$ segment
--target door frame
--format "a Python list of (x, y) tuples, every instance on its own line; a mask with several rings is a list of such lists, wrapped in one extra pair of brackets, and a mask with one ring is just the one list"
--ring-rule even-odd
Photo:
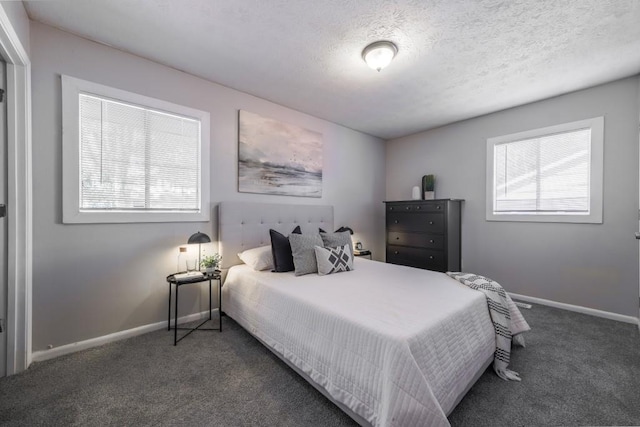
[(8, 279), (6, 332), (7, 336), (7, 376), (26, 370), (31, 362), (32, 320), (32, 151), (31, 118), (31, 66), (29, 57), (4, 9), (0, 6), (0, 54), (6, 62), (7, 82), (6, 92), (7, 112), (7, 162), (8, 190), (7, 194), (8, 248), (8, 263), (7, 267)]

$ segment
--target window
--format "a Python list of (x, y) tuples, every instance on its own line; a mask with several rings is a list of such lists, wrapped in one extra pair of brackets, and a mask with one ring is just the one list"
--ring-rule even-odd
[(70, 77), (62, 76), (63, 106), (63, 223), (70, 223), (209, 221), (209, 113)]
[(603, 149), (603, 117), (591, 119), (487, 139), (487, 206), (486, 219), (496, 221), (572, 222), (579, 223), (602, 223)]

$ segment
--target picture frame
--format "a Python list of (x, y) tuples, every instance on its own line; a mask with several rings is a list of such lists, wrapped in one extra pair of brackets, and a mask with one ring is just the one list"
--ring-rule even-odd
[(285, 123), (240, 109), (239, 114), (238, 145), (238, 192), (321, 198), (322, 194), (323, 162), (323, 137), (321, 133), (291, 124)]

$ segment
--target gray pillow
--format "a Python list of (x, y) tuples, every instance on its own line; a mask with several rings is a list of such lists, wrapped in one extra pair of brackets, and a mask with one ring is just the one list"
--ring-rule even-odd
[(333, 248), (325, 248), (318, 246), (314, 246), (315, 254), (317, 259), (318, 273), (320, 275), (324, 275), (342, 272), (353, 271), (353, 256), (349, 249), (349, 245), (344, 245)]
[(326, 233), (320, 233), (323, 243), (323, 247), (337, 247), (341, 246), (348, 245), (350, 252), (351, 256), (353, 256), (353, 248), (352, 244), (351, 235), (349, 231), (342, 231), (344, 232)]
[(289, 237), (289, 241), (291, 246), (295, 271), (295, 275), (298, 276), (318, 272), (314, 246), (322, 246), (323, 242), (318, 234), (311, 234), (307, 235), (301, 234), (291, 234)]

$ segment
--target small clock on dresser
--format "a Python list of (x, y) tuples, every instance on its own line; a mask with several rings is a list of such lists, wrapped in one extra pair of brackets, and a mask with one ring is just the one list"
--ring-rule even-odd
[(386, 262), (391, 263), (438, 271), (460, 271), (461, 265), (461, 207), (463, 200), (455, 199), (437, 199), (433, 200), (391, 201), (386, 201)]

